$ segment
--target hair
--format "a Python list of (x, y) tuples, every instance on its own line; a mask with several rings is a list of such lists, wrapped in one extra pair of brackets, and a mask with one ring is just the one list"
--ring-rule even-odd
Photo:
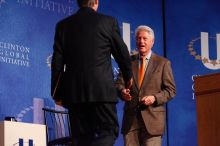
[(137, 37), (137, 33), (141, 31), (145, 31), (149, 33), (152, 37), (154, 40), (154, 33), (153, 28), (152, 30), (149, 26), (143, 25), (141, 25), (137, 27), (135, 31), (135, 37)]
[(80, 8), (83, 7), (90, 7), (94, 6), (95, 2), (95, 0), (77, 0), (77, 3)]

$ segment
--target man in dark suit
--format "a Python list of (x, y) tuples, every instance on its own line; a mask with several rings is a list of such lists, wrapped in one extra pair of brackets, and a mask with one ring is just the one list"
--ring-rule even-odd
[(131, 56), (132, 60), (132, 67), (134, 82), (131, 88), (129, 89), (125, 87), (124, 81), (121, 74), (116, 82), (117, 87), (120, 92), (122, 99), (125, 100), (124, 112), (122, 126), (122, 132), (124, 139), (125, 146), (161, 146), (161, 137), (164, 131), (165, 123), (165, 109), (164, 105), (171, 99), (175, 96), (176, 92), (175, 84), (172, 72), (170, 61), (167, 59), (157, 55), (151, 51), (151, 49), (154, 43), (154, 34), (153, 30), (149, 27), (144, 25), (138, 27), (135, 32), (136, 36), (136, 45), (138, 49), (138, 52), (136, 52)]
[(57, 23), (54, 44), (54, 50), (52, 60), (52, 68), (51, 91), (52, 96), (56, 103), (68, 108), (69, 112), (74, 145), (79, 146), (113, 146), (114, 142), (118, 135), (118, 122), (116, 110), (117, 96), (117, 92), (114, 83), (111, 59), (111, 54), (113, 55), (123, 74), (123, 78), (129, 87), (132, 83), (132, 76), (130, 56), (128, 50), (119, 33), (119, 28), (116, 20), (112, 17), (100, 14), (96, 12), (98, 7), (99, 1), (97, 0), (77, 0), (78, 5), (80, 8), (75, 14)]

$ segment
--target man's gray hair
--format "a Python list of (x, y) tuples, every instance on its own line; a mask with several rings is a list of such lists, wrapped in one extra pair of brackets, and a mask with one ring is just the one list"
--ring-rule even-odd
[(137, 37), (137, 33), (141, 31), (145, 31), (149, 33), (152, 37), (154, 40), (154, 33), (153, 28), (152, 30), (149, 26), (143, 25), (141, 25), (137, 27), (135, 31), (135, 37)]

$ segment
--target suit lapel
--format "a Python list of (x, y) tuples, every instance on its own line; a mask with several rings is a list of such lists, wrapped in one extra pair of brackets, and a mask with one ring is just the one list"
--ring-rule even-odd
[(151, 57), (148, 63), (147, 68), (145, 72), (145, 73), (142, 85), (141, 84), (141, 88), (146, 86), (148, 84), (147, 81), (149, 81), (151, 77), (151, 75), (154, 71), (155, 70), (157, 65), (157, 61), (155, 61), (155, 57), (156, 57), (154, 53), (152, 53)]

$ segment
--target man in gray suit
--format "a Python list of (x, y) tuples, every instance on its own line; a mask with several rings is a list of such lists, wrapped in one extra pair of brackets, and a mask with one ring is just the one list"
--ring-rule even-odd
[(131, 56), (132, 60), (132, 68), (134, 81), (132, 87), (129, 89), (125, 87), (124, 81), (121, 75), (119, 75), (116, 85), (120, 93), (121, 97), (125, 102), (123, 119), (122, 126), (122, 132), (124, 139), (125, 146), (161, 146), (162, 136), (164, 131), (165, 125), (165, 116), (166, 114), (164, 105), (171, 99), (175, 96), (176, 92), (175, 84), (172, 72), (170, 60), (157, 55), (151, 51), (151, 49), (154, 43), (154, 33), (152, 29), (147, 26), (142, 25), (137, 28), (135, 33), (136, 37), (136, 44), (138, 51)]
[(54, 44), (54, 50), (52, 60), (51, 94), (56, 103), (64, 106), (68, 108), (70, 116), (71, 129), (72, 131), (74, 146), (113, 146), (114, 142), (118, 135), (118, 122), (116, 108), (116, 104), (118, 100), (116, 88), (115, 89), (111, 60), (111, 55), (113, 55), (123, 74), (123, 78), (129, 87), (132, 83), (132, 79), (131, 62), (129, 53), (127, 47), (120, 36), (119, 29), (116, 19), (112, 17), (101, 14), (97, 12), (99, 0), (77, 0), (79, 10), (71, 16), (57, 23)]

